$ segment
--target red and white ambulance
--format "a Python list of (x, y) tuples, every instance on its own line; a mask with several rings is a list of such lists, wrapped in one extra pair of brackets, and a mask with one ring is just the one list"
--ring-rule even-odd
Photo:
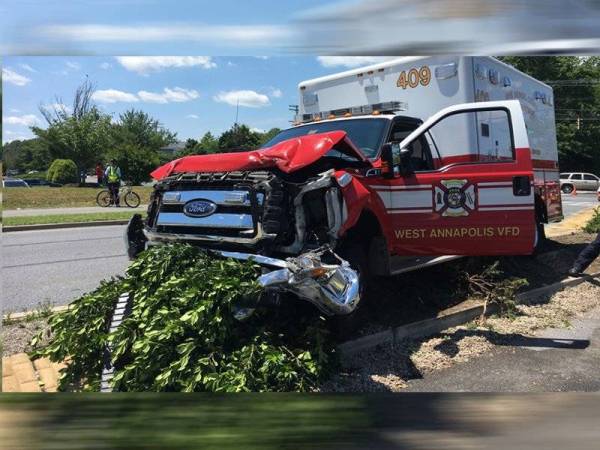
[(314, 304), (327, 314), (349, 314), (358, 306), (365, 283), (371, 275), (392, 275), (469, 255), (530, 255), (543, 239), (543, 223), (562, 220), (552, 88), (491, 57), (441, 57), (404, 58), (299, 83), (300, 109), (295, 126), (282, 131), (260, 149), (244, 152), (188, 156), (171, 162), (152, 172), (157, 181), (145, 223), (139, 217), (131, 221), (126, 235), (132, 257), (150, 243), (189, 242), (226, 257), (252, 259), (266, 268), (259, 280), (269, 294), (291, 293)]

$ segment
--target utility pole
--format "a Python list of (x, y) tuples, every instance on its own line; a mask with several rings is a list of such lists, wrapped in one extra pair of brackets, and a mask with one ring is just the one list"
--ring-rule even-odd
[(236, 110), (236, 114), (234, 126), (237, 127), (238, 123), (239, 113), (239, 97), (237, 100)]
[(296, 122), (295, 121), (295, 119), (299, 112), (299, 105), (289, 105), (289, 111), (290, 111), (294, 113), (294, 120), (289, 121), (292, 123)]

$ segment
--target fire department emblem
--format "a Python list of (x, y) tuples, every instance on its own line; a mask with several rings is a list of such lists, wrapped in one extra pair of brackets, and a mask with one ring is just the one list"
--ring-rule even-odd
[(468, 216), (470, 212), (474, 210), (476, 205), (476, 194), (474, 185), (468, 184), (468, 180), (442, 180), (440, 186), (435, 186), (435, 210), (443, 216), (454, 217)]

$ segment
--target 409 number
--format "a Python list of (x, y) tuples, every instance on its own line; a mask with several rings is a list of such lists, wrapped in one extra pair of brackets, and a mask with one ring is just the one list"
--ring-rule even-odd
[(401, 72), (397, 81), (397, 87), (401, 87), (403, 89), (411, 88), (415, 88), (419, 85), (426, 86), (430, 83), (431, 79), (431, 71), (428, 66), (424, 66), (418, 69), (414, 68), (408, 71), (403, 71)]

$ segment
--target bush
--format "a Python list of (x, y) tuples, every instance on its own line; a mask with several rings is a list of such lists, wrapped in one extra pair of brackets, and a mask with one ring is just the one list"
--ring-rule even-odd
[(595, 209), (593, 217), (590, 220), (584, 227), (583, 230), (588, 233), (599, 233), (600, 231), (600, 207)]
[[(318, 316), (299, 316), (286, 308), (278, 310), (258, 310), (247, 321), (239, 322), (233, 318), (232, 310), (235, 306), (253, 304), (261, 291), (255, 279), (260, 272), (254, 264), (224, 259), (216, 259), (189, 245), (178, 245), (154, 247), (143, 253), (130, 267), (125, 278), (105, 282), (95, 291), (75, 301), (67, 311), (51, 317), (49, 323), (54, 337), (47, 347), (36, 350), (34, 356), (46, 356), (57, 362), (70, 357), (70, 362), (61, 380), (61, 389), (76, 387), (91, 391), (99, 388), (103, 350), (109, 341), (114, 350), (112, 357), (116, 370), (112, 383), (116, 389), (127, 391), (203, 391), (224, 392), (257, 391), (307, 391), (314, 388), (330, 369), (333, 359)], [(132, 312), (116, 331), (108, 333), (110, 317), (119, 294), (128, 291), (134, 298)], [(34, 346), (40, 341), (34, 338)]]
[(57, 159), (52, 162), (47, 172), (47, 181), (63, 184), (72, 183), (78, 183), (79, 179), (77, 166), (72, 160), (66, 159)]

